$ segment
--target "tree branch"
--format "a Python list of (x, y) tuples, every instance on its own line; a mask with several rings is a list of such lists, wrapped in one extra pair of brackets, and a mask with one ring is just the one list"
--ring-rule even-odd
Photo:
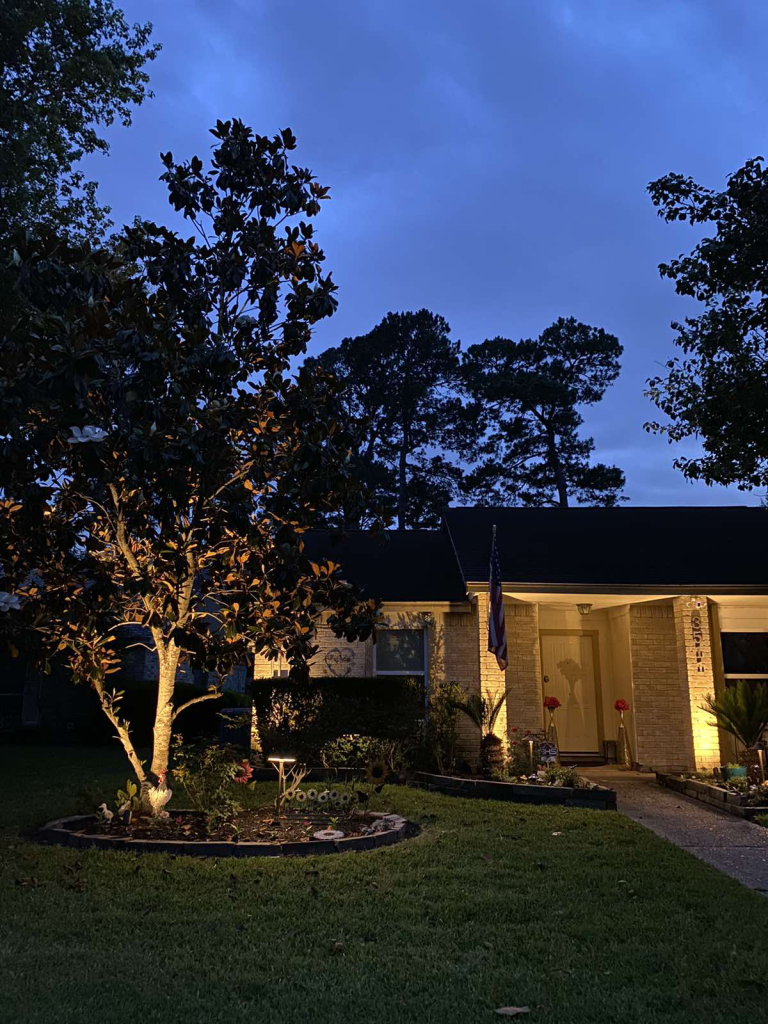
[(220, 690), (206, 692), (206, 693), (191, 699), (175, 709), (172, 717), (172, 721), (175, 721), (178, 716), (185, 710), (191, 706), (208, 700), (215, 699), (222, 696), (223, 694), (221, 690)]

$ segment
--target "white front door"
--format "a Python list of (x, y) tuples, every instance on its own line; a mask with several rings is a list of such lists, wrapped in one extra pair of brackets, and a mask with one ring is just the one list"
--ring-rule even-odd
[[(578, 753), (599, 753), (599, 740), (593, 640), (590, 635), (546, 635), (541, 636), (542, 665), (544, 696), (556, 696), (562, 705), (554, 712), (560, 748), (563, 752)], [(549, 713), (545, 711), (545, 724), (548, 724)]]

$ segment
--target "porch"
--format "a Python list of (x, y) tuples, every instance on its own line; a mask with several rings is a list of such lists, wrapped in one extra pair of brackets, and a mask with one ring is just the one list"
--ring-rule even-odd
[(729, 674), (723, 660), (722, 634), (735, 638), (754, 633), (764, 638), (768, 629), (768, 603), (764, 596), (703, 594), (553, 593), (505, 590), (505, 608), (510, 662), (502, 680), (494, 657), (482, 651), (487, 619), (487, 594), (476, 592), (481, 646), (480, 661), (480, 690), (492, 695), (505, 686), (509, 692), (499, 729), (512, 736), (514, 730), (541, 730), (544, 726), (543, 696), (556, 696), (561, 703), (554, 716), (562, 755), (571, 763), (599, 765), (611, 761), (614, 755), (620, 717), (614, 706), (617, 699), (627, 700), (631, 709), (624, 717), (635, 763), (645, 768), (674, 771), (710, 768), (735, 758), (733, 740), (711, 725), (712, 717), (701, 708), (705, 695), (722, 691)]

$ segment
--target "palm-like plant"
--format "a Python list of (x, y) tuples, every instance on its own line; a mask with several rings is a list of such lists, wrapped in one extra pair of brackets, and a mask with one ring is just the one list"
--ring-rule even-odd
[(510, 690), (505, 690), (494, 698), (474, 693), (469, 695), (463, 700), (454, 700), (449, 702), (449, 706), (468, 716), (481, 732), (481, 764), (484, 774), (489, 775), (495, 769), (502, 769), (504, 761), (504, 754), (502, 741), (494, 732), (495, 725)]
[(745, 680), (738, 680), (735, 685), (727, 688), (718, 696), (706, 695), (704, 709), (714, 716), (715, 722), (709, 723), (734, 736), (748, 749), (756, 747), (768, 725), (768, 685), (764, 682), (749, 682)]

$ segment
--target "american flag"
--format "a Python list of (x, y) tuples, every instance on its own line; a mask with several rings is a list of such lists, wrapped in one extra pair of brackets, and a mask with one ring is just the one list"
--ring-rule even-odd
[(500, 670), (506, 670), (508, 663), (502, 584), (502, 578), (500, 564), (496, 543), (496, 528), (494, 525), (493, 529), (489, 579), (490, 602), (488, 628), (488, 650), (494, 653)]

